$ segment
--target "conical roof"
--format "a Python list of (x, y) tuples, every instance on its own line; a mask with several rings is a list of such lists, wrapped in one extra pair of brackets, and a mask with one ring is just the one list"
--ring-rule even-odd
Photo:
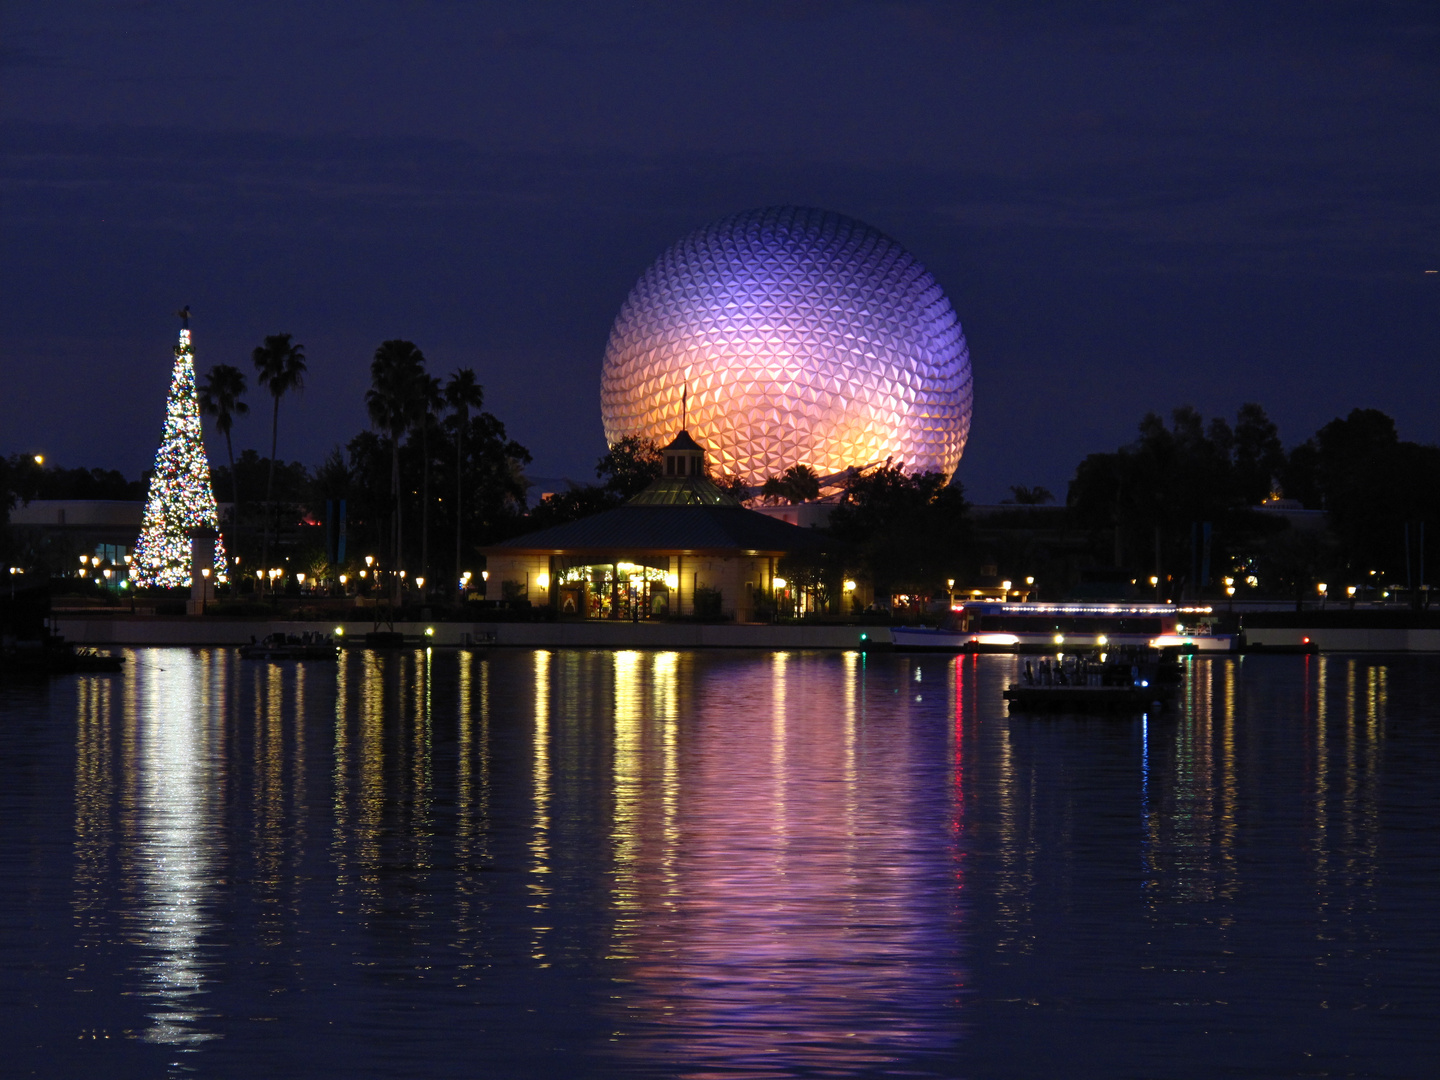
[(627, 501), (626, 506), (741, 506), (740, 502), (717, 486), (704, 475), (679, 477), (663, 477), (653, 482), (645, 489)]

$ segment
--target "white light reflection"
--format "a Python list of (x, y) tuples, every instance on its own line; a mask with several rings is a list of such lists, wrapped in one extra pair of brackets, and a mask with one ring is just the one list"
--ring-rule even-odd
[[(220, 1037), (202, 1028), (199, 998), (205, 993), (206, 962), (201, 940), (212, 924), (208, 912), (218, 876), (214, 849), (218, 839), (218, 786), (213, 775), (214, 742), (220, 737), (213, 724), (222, 711), (204, 699), (207, 683), (199, 656), (182, 649), (148, 654), (137, 660), (139, 681), (148, 682), (138, 722), (137, 812), (128, 869), (138, 872), (138, 904), (130, 914), (143, 953), (141, 993), (156, 1004), (142, 1038), (153, 1043), (189, 1045)], [(223, 702), (223, 677), (215, 685)]]

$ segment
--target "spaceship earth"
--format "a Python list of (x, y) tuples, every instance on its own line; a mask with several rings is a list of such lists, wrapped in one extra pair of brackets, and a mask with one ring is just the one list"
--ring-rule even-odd
[(820, 209), (778, 207), (739, 212), (689, 234), (661, 255), (638, 280), (613, 324), (602, 367), (601, 404), (605, 435), (610, 444), (630, 435), (666, 442), (684, 426), (707, 449), (719, 472), (756, 485), (794, 465), (808, 465), (822, 477), (889, 460), (907, 470), (953, 473), (964, 449), (972, 412), (972, 378), (966, 341), (952, 305), (929, 272), (896, 241), (860, 221)]

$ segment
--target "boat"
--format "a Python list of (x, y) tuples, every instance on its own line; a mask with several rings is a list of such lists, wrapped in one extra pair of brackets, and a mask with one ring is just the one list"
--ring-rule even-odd
[(241, 657), (248, 659), (279, 660), (337, 660), (339, 651), (333, 639), (319, 632), (308, 632), (298, 635), (275, 632), (258, 641), (253, 640), (248, 644), (239, 647)]
[(1047, 603), (967, 602), (954, 605), (944, 623), (938, 628), (898, 626), (890, 629), (894, 649), (902, 651), (1043, 652), (1081, 648), (1176, 648), (1186, 652), (1234, 652), (1237, 646), (1237, 635), (1217, 630), (1215, 611), (1209, 607), (1183, 607), (1171, 604), (1101, 603)]
[(65, 641), (62, 635), (48, 633), (40, 639), (14, 642), (0, 650), (0, 675), (27, 676), (39, 676), (77, 673), (90, 674), (118, 673), (124, 669), (125, 657), (101, 652), (89, 647), (77, 647)]
[(1170, 704), (1177, 692), (1180, 676), (1179, 666), (1173, 655), (1152, 650), (1137, 651), (1119, 650), (1110, 653), (1066, 654), (1043, 658), (1036, 664), (1026, 661), (1022, 680), (1009, 685), (1002, 695), (1012, 711), (1111, 712), (1134, 713), (1160, 712)]
[(377, 649), (402, 648), (409, 644), (404, 633), (391, 630), (385, 631), (375, 630), (364, 634), (362, 643), (366, 648)]

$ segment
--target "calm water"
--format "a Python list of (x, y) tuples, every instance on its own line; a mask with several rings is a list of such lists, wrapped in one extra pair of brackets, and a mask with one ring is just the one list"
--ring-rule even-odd
[(1440, 1052), (1440, 661), (1424, 657), (1255, 657), (1198, 661), (1178, 712), (1142, 720), (1007, 717), (1000, 695), (1014, 659), (712, 652), (348, 652), (337, 667), (247, 663), (224, 649), (131, 652), (126, 674), (0, 688), (0, 1000), (5, 1075), (59, 1077), (743, 1076), (1272, 1077), (1433, 1075)]

